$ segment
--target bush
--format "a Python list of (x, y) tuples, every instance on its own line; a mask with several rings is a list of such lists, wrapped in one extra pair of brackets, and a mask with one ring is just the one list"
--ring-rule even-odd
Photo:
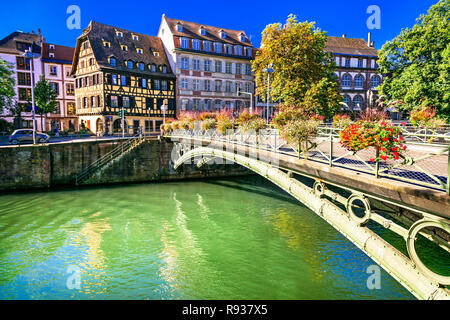
[(351, 119), (348, 115), (342, 114), (338, 114), (333, 117), (333, 127), (336, 128), (344, 128), (351, 124), (352, 123)]
[(254, 131), (257, 133), (261, 130), (265, 129), (266, 127), (266, 122), (264, 119), (260, 118), (253, 118), (255, 119), (251, 119), (240, 126), (244, 132), (253, 131)]
[(205, 131), (211, 129), (215, 129), (217, 126), (217, 122), (216, 120), (212, 118), (210, 118), (203, 120), (201, 123), (201, 129)]
[(430, 128), (435, 129), (444, 126), (446, 123), (446, 121), (437, 117), (436, 116), (436, 108), (428, 107), (420, 107), (411, 111), (410, 116), (410, 121), (413, 126), (425, 128)]
[(309, 139), (317, 134), (319, 125), (323, 122), (319, 119), (313, 119), (296, 119), (290, 120), (284, 125), (280, 131), (280, 135), (289, 143), (298, 146), (298, 156), (300, 157), (301, 150), (305, 154), (305, 158), (308, 159), (308, 145)]
[(219, 132), (223, 135), (225, 135), (227, 130), (229, 129), (233, 129), (234, 125), (234, 122), (231, 116), (231, 115), (230, 111), (222, 110), (224, 111), (222, 111), (216, 115), (217, 121), (217, 128)]

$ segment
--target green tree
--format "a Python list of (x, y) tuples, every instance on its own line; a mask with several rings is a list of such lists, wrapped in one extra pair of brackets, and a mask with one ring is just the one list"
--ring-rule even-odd
[(15, 83), (13, 76), (13, 66), (2, 59), (0, 59), (0, 113), (2, 113), (5, 106), (10, 106), (12, 99), (15, 95), (14, 87)]
[(298, 22), (296, 16), (290, 14), (284, 26), (279, 23), (269, 25), (262, 31), (262, 45), (253, 62), (253, 68), (258, 93), (264, 101), (267, 95), (267, 74), (263, 69), (273, 62), (274, 72), (270, 74), (270, 95), (273, 100), (282, 99), (285, 104), (296, 107), (308, 114), (314, 113), (330, 117), (340, 110), (339, 104), (342, 100), (334, 73), (335, 65), (331, 55), (324, 51), (327, 39), (326, 33), (315, 27), (315, 23), (303, 22)]
[(427, 15), (422, 15), (417, 19), (417, 23), (410, 29), (403, 29), (397, 37), (383, 45), (379, 53), (380, 73), (387, 74), (380, 88), (380, 93), (385, 95), (388, 100), (401, 100), (405, 103), (398, 106), (402, 111), (408, 111), (423, 106), (436, 106), (438, 115), (450, 119), (450, 0), (442, 0), (429, 8)]
[(41, 116), (41, 128), (43, 128), (43, 114), (54, 112), (58, 103), (56, 99), (57, 99), (57, 93), (52, 88), (48, 81), (42, 75), (41, 78), (37, 83), (34, 89), (34, 93), (35, 103), (38, 108), (39, 109), (35, 112)]

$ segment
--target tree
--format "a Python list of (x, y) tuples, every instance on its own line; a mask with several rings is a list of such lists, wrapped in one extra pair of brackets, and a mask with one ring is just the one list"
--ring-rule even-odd
[(12, 99), (15, 95), (14, 87), (15, 83), (13, 76), (14, 72), (13, 71), (13, 66), (2, 59), (0, 59), (0, 113), (2, 113), (5, 106), (10, 106)]
[(436, 107), (438, 115), (450, 119), (450, 0), (442, 0), (429, 8), (427, 15), (421, 15), (412, 29), (404, 28), (397, 37), (385, 43), (379, 53), (380, 73), (387, 74), (380, 88), (380, 93), (386, 95), (388, 100), (401, 100), (405, 102), (398, 107), (403, 111), (409, 111), (419, 107), (428, 106)]
[(257, 93), (265, 101), (267, 94), (267, 74), (263, 69), (273, 62), (274, 72), (270, 74), (270, 95), (273, 100), (282, 99), (285, 104), (301, 109), (306, 113), (310, 114), (314, 113), (330, 117), (340, 110), (339, 104), (342, 100), (334, 73), (335, 66), (331, 54), (325, 53), (324, 49), (327, 39), (327, 34), (314, 27), (316, 23), (298, 22), (296, 16), (290, 14), (284, 26), (279, 23), (268, 25), (262, 33), (262, 45), (253, 62), (253, 67), (257, 89)]
[(56, 100), (57, 94), (55, 91), (42, 75), (41, 78), (37, 83), (34, 89), (34, 93), (35, 103), (38, 108), (39, 109), (35, 112), (41, 116), (41, 128), (43, 128), (43, 114), (54, 112), (58, 103)]

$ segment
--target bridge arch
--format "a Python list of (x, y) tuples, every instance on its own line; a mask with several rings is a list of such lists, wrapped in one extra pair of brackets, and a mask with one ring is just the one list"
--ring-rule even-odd
[[(360, 221), (324, 197), (324, 187), (319, 188), (315, 187), (311, 188), (276, 167), (262, 161), (231, 152), (209, 147), (198, 147), (185, 152), (174, 162), (174, 169), (178, 169), (183, 163), (198, 158), (197, 166), (201, 166), (207, 163), (210, 159), (219, 158), (231, 161), (247, 168), (264, 177), (284, 190), (326, 221), (390, 274), (395, 279), (401, 283), (404, 287), (419, 299), (450, 299), (449, 291), (441, 286), (435, 279), (431, 279), (428, 273), (417, 268), (416, 264), (390, 244), (368, 228)], [(353, 193), (353, 197), (362, 196)], [(449, 281), (448, 277), (445, 277), (444, 282)], [(346, 207), (351, 207), (351, 203)]]

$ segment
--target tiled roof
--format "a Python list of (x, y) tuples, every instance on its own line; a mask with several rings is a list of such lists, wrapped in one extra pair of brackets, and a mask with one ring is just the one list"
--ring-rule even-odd
[(32, 33), (26, 33), (19, 31), (15, 31), (6, 37), (0, 40), (0, 52), (7, 53), (15, 54), (19, 54), (24, 53), (16, 48), (16, 41), (28, 43), (32, 44), (33, 53), (41, 53), (40, 41), (43, 39), (40, 35)]
[[(47, 43), (44, 43), (42, 49), (42, 58), (45, 59), (54, 60), (67, 61), (68, 63), (72, 63), (73, 58), (75, 49), (76, 48), (64, 46), (51, 44)], [(50, 49), (50, 45), (54, 45), (54, 49)], [(50, 53), (54, 53), (54, 57), (50, 57)]]
[[(164, 18), (169, 26), (170, 30), (174, 36), (187, 37), (204, 40), (208, 40), (214, 42), (220, 42), (251, 47), (254, 47), (250, 41), (246, 36), (244, 31), (233, 30), (217, 27), (205, 25), (197, 23), (174, 19), (164, 16), (163, 20)], [(176, 26), (178, 23), (182, 24), (183, 28), (181, 32), (177, 30)], [(205, 35), (201, 35), (200, 30), (201, 26), (205, 29), (206, 33)], [(220, 33), (223, 30), (226, 34), (226, 39), (221, 38)], [(242, 33), (245, 37), (245, 41), (240, 41), (240, 36)]]
[[(81, 45), (80, 40), (87, 36), (93, 51), (96, 60), (100, 67), (112, 68), (109, 63), (109, 57), (113, 57), (117, 59), (117, 65), (114, 69), (128, 72), (132, 71), (125, 66), (125, 61), (130, 60), (136, 63), (140, 62), (144, 63), (146, 67), (150, 64), (155, 64), (156, 66), (163, 65), (167, 66), (167, 74), (156, 72), (150, 72), (147, 67), (145, 71), (135, 70), (141, 73), (156, 74), (168, 77), (173, 77), (169, 62), (166, 55), (162, 42), (160, 38), (151, 36), (96, 22), (91, 21), (88, 28), (85, 31), (78, 39), (74, 62), (74, 67), (77, 62), (79, 46)], [(123, 51), (120, 45), (126, 45), (129, 51)], [(117, 37), (116, 31), (122, 32), (123, 37)], [(106, 48), (103, 41), (109, 42), (111, 46)], [(137, 52), (137, 47), (143, 50), (142, 55)], [(138, 36), (138, 40), (133, 40), (132, 35)], [(154, 52), (158, 52), (158, 56), (154, 56)]]
[(368, 46), (366, 41), (363, 39), (349, 38), (328, 36), (327, 45), (326, 43), (325, 51), (330, 52), (337, 54), (359, 55), (370, 56), (378, 56), (378, 53), (376, 49)]

